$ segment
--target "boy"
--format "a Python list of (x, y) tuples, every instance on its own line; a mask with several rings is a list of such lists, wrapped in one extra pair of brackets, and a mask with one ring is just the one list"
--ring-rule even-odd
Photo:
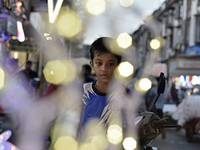
[[(120, 110), (120, 106), (117, 100), (120, 96), (119, 92), (115, 91), (117, 90), (110, 89), (111, 82), (114, 83), (113, 73), (115, 69), (120, 62), (121, 60), (121, 56), (116, 55), (110, 52), (108, 44), (109, 45), (113, 40), (114, 39), (107, 37), (101, 37), (92, 43), (90, 50), (91, 59), (90, 64), (92, 68), (95, 72), (97, 77), (97, 80), (93, 82), (89, 83), (87, 83), (83, 85), (84, 89), (83, 99), (82, 99), (84, 104), (81, 121), (81, 125), (83, 126), (91, 119), (95, 117), (100, 118), (100, 120), (99, 125), (103, 125), (107, 126), (107, 123), (110, 121), (111, 117), (115, 117), (119, 115)], [(124, 87), (122, 91), (126, 90), (125, 89)]]

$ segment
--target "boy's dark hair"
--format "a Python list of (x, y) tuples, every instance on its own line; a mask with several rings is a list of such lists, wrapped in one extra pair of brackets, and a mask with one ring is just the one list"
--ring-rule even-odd
[[(114, 39), (109, 37), (103, 37), (99, 38), (92, 43), (90, 49), (90, 57), (92, 61), (93, 61), (95, 54), (99, 55), (107, 53), (112, 53), (109, 47), (109, 43), (110, 45), (113, 41), (114, 43)], [(118, 65), (121, 61), (121, 56), (120, 56), (116, 54), (114, 54), (118, 62)]]
[(87, 64), (86, 64), (81, 67), (86, 68), (84, 69), (90, 73), (91, 71), (91, 66)]

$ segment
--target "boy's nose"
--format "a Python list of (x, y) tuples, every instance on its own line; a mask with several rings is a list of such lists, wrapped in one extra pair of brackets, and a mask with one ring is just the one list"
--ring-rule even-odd
[(107, 66), (106, 65), (102, 65), (101, 69), (102, 71), (106, 71), (107, 70)]

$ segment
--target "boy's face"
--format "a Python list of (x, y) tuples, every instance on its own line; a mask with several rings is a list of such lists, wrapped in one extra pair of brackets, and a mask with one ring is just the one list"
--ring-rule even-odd
[(94, 59), (91, 61), (90, 62), (92, 69), (95, 70), (96, 75), (97, 77), (97, 81), (103, 83), (107, 83), (112, 79), (113, 73), (114, 70), (117, 65), (117, 60), (115, 56), (111, 53), (104, 53), (106, 54), (102, 54), (98, 56), (99, 55), (95, 54)]

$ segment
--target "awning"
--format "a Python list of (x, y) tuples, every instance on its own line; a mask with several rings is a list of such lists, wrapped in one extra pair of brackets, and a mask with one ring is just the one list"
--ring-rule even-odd
[(171, 58), (168, 60), (168, 73), (169, 77), (184, 75), (200, 75), (200, 56), (177, 56), (179, 57)]
[(200, 55), (200, 42), (199, 44), (195, 44), (197, 45), (187, 47), (185, 51), (185, 54), (190, 55)]

